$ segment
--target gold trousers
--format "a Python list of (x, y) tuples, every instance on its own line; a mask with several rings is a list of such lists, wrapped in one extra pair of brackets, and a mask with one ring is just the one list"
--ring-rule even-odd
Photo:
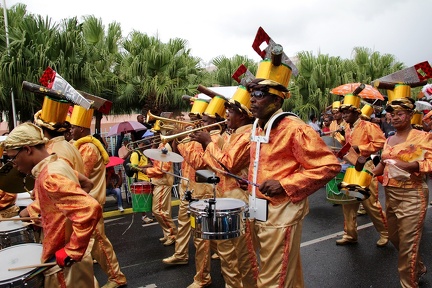
[(195, 257), (196, 273), (194, 277), (194, 283), (195, 283), (201, 286), (205, 286), (211, 282), (211, 274), (210, 276), (211, 265), (210, 261), (211, 261), (210, 255), (211, 247), (211, 240), (205, 240), (198, 238), (194, 237), (194, 243), (196, 250)]
[[(377, 230), (381, 237), (388, 238), (387, 221), (385, 213), (382, 209), (378, 196), (378, 182), (376, 178), (373, 178), (370, 187), (369, 185), (370, 193), (370, 197), (362, 202), (363, 206), (374, 225), (375, 229)], [(360, 202), (352, 204), (346, 204), (342, 205), (343, 212), (344, 218), (344, 233), (343, 238), (356, 241), (358, 240), (357, 223), (357, 213), (360, 203)]]
[(398, 251), (398, 268), (401, 286), (405, 288), (412, 287), (418, 287), (418, 277), (425, 268), (420, 258), (419, 251), (421, 238), (428, 205), (429, 191), (427, 187), (415, 189), (416, 188), (401, 188), (385, 186), (386, 200), (386, 210), (388, 225), (389, 239)]
[(99, 288), (99, 285), (94, 275), (93, 265), (93, 260), (90, 253), (88, 249), (80, 262), (73, 263), (70, 267), (61, 268), (57, 265), (45, 271), (44, 272), (44, 288), (56, 288), (60, 287), (62, 288), (69, 287), (73, 288), (78, 287)]
[(268, 205), (268, 218), (266, 222), (255, 220), (251, 220), (250, 224), (252, 236), (256, 249), (259, 254), (259, 272), (257, 282), (257, 287), (267, 288), (276, 287), (282, 288), (286, 287), (295, 288), (299, 288), (304, 287), (304, 283), (303, 276), (300, 253), (300, 248), (303, 218), (296, 223), (284, 225), (274, 225), (271, 223), (279, 223), (281, 218), (286, 214), (287, 205), (282, 204), (277, 206)]
[(189, 202), (185, 200), (181, 200), (179, 205), (178, 218), (178, 231), (176, 237), (175, 247), (175, 251), (174, 255), (177, 259), (188, 260), (189, 258), (189, 243), (191, 235), (190, 217), (188, 213)]
[(111, 243), (105, 234), (104, 224), (104, 220), (105, 219), (101, 218), (98, 223), (94, 232), (90, 240), (87, 250), (91, 250), (91, 256), (97, 261), (101, 268), (107, 275), (109, 281), (114, 282), (120, 285), (126, 284), (127, 282), (125, 275), (120, 271), (120, 267), (115, 253), (113, 247)]
[(177, 233), (177, 228), (172, 218), (171, 207), (171, 186), (167, 185), (155, 185), (153, 190), (152, 211), (154, 216), (162, 228), (163, 234), (165, 238), (175, 238)]

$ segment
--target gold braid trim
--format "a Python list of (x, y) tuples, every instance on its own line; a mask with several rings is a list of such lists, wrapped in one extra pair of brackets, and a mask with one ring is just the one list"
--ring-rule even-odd
[(88, 143), (92, 143), (97, 147), (101, 154), (105, 165), (109, 163), (109, 156), (107, 152), (99, 140), (90, 135), (83, 137), (75, 141), (73, 144), (77, 149), (83, 144)]

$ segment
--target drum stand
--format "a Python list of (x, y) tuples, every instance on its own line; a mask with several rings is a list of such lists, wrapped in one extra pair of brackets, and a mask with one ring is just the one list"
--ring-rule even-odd
[(220, 178), (216, 176), (214, 172), (210, 170), (197, 170), (195, 175), (195, 179), (197, 183), (204, 183), (213, 184), (213, 192), (214, 196), (215, 197), (207, 199), (209, 204), (205, 211), (207, 214), (209, 219), (213, 218), (213, 224), (215, 225), (214, 230), (214, 231), (218, 231), (217, 226), (216, 215), (215, 210), (216, 212), (216, 184), (220, 182)]

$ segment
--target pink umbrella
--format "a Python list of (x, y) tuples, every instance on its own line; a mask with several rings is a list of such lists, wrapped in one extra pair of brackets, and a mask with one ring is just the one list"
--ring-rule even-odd
[(122, 133), (127, 133), (136, 131), (145, 130), (147, 129), (144, 125), (137, 121), (123, 121), (125, 122), (118, 123), (111, 127), (107, 135), (107, 137), (121, 134)]
[(124, 161), (125, 160), (119, 157), (113, 156), (109, 156), (110, 160), (108, 164), (107, 163), (106, 168), (111, 167), (118, 165), (124, 164), (123, 163)]

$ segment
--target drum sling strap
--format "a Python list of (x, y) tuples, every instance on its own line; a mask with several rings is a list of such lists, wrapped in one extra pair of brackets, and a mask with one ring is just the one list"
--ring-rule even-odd
[[(269, 143), (270, 133), (273, 126), (277, 126), (280, 121), (287, 116), (299, 117), (295, 114), (290, 112), (282, 112), (273, 116), (268, 122), (267, 127), (265, 132), (265, 136), (256, 135), (256, 131), (258, 126), (258, 120), (260, 119), (255, 119), (252, 129), (251, 141), (256, 142), (255, 159), (253, 165), (253, 178), (252, 182), (257, 184), (257, 178), (258, 172), (261, 143)], [(256, 187), (254, 184), (252, 187), (252, 194), (249, 198), (250, 212), (250, 219), (256, 219), (262, 221), (267, 221), (267, 200), (263, 199), (256, 198)]]

